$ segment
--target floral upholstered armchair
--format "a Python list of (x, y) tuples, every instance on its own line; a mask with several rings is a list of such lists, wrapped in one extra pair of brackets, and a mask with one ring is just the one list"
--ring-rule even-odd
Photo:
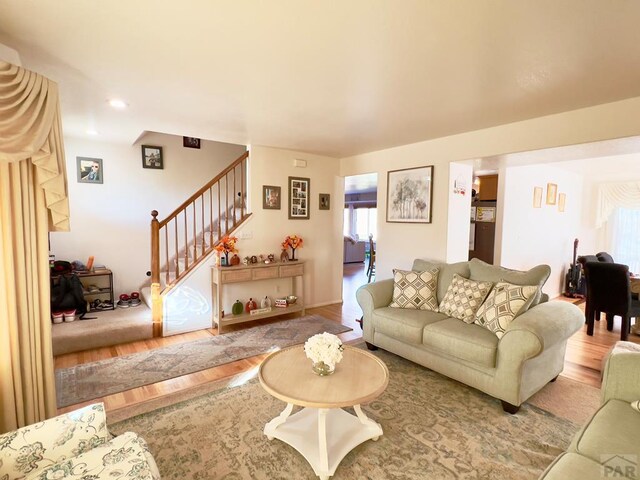
[(144, 440), (135, 433), (128, 432), (113, 438), (107, 429), (104, 405), (100, 402), (48, 420), (21, 428), (15, 431), (0, 435), (0, 480), (36, 479), (47, 480), (94, 480), (106, 478), (113, 480), (159, 480), (160, 478), (155, 462)]

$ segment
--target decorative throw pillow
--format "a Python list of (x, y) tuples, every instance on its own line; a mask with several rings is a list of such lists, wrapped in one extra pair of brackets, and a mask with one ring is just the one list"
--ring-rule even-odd
[(473, 323), (475, 319), (475, 313), (491, 290), (493, 283), (484, 281), (476, 281), (465, 278), (455, 273), (451, 282), (439, 307), (440, 312), (468, 323)]
[(508, 325), (520, 314), (526, 312), (526, 306), (530, 304), (531, 299), (535, 297), (539, 289), (539, 286), (522, 286), (500, 281), (496, 284), (491, 292), (477, 312), (475, 319), (475, 323), (482, 326), (495, 333), (499, 339), (503, 336)]
[(439, 268), (433, 268), (422, 272), (412, 271), (394, 270), (394, 286), (392, 303), (389, 306), (393, 308), (400, 308), (438, 311), (438, 305), (436, 295)]

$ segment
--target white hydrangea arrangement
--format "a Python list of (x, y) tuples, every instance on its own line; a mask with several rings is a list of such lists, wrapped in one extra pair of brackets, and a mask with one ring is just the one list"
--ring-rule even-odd
[(340, 339), (335, 335), (325, 332), (323, 333), (314, 335), (305, 342), (304, 349), (306, 355), (313, 363), (323, 362), (332, 369), (342, 360), (344, 348)]

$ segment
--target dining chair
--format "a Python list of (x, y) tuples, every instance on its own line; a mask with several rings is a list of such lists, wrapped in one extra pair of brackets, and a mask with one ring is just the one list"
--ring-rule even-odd
[(632, 299), (630, 286), (629, 269), (627, 265), (601, 262), (586, 262), (585, 267), (585, 273), (587, 285), (587, 295), (585, 313), (588, 335), (593, 336), (594, 323), (597, 312), (605, 312), (607, 319), (607, 330), (612, 331), (614, 315), (622, 317), (621, 334), (621, 340), (626, 341), (629, 334), (631, 318), (640, 318), (640, 301)]
[(368, 279), (368, 283), (370, 283), (373, 275), (375, 277), (375, 246), (373, 240), (373, 235), (369, 234), (369, 262), (367, 272)]

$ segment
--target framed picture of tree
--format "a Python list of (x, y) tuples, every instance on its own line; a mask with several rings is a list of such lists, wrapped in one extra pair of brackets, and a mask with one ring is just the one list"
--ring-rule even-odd
[(433, 166), (426, 166), (399, 170), (389, 171), (387, 177), (387, 212), (386, 221), (392, 223), (432, 223), (432, 202)]

